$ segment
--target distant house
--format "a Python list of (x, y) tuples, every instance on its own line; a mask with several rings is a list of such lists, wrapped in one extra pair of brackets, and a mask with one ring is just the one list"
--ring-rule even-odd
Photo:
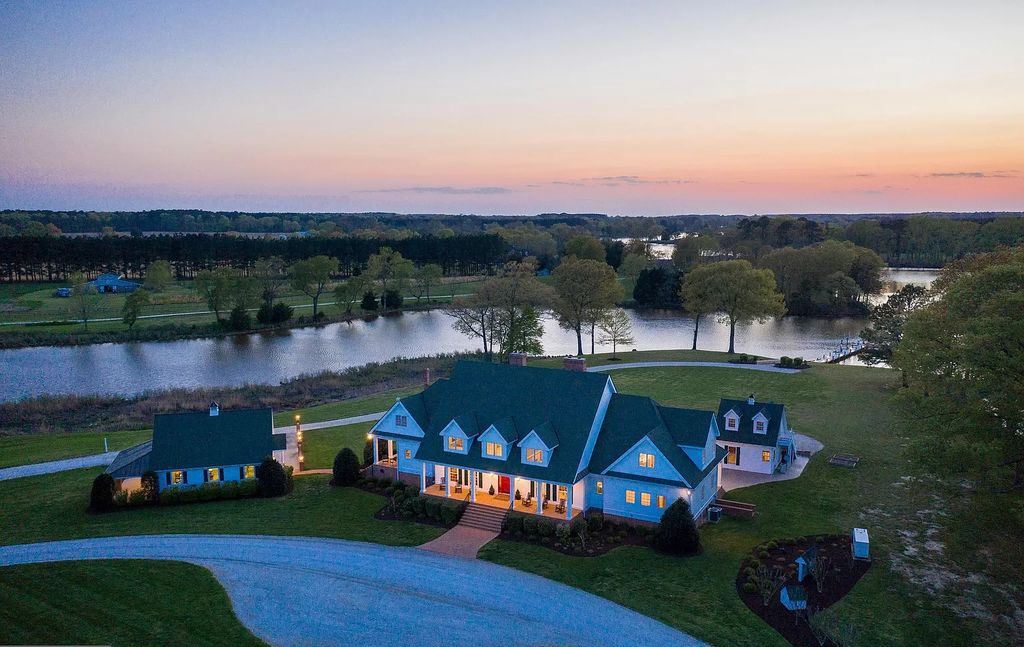
[(54, 296), (62, 298), (69, 298), (72, 294), (72, 288), (68, 287), (61, 287), (56, 289)]
[(695, 518), (700, 516), (714, 499), (718, 489), (719, 465), (726, 453), (715, 446), (718, 430), (714, 412), (662, 406), (650, 398), (618, 393), (609, 375), (585, 372), (584, 362), (568, 361), (566, 370), (526, 367), (522, 356), (516, 366), (467, 361), (457, 363), (449, 379), (439, 380), (420, 393), (400, 399), (371, 430), (375, 473), (418, 484), (422, 493), (531, 514), (567, 519), (593, 509), (611, 517), (655, 523), (678, 498), (687, 501)]
[(722, 468), (753, 472), (771, 474), (777, 470), (784, 471), (795, 461), (797, 449), (793, 432), (789, 428), (784, 405), (770, 402), (757, 402), (751, 394), (746, 400), (722, 399), (718, 407), (717, 420), (720, 433), (717, 444), (727, 452)]
[(102, 274), (88, 284), (92, 286), (101, 294), (112, 293), (127, 293), (135, 291), (141, 287), (139, 283), (125, 280), (122, 275), (108, 274)]
[(207, 482), (236, 481), (255, 478), (255, 467), (268, 456), (286, 464), (286, 434), (274, 434), (272, 409), (267, 408), (221, 411), (214, 402), (208, 411), (154, 415), (154, 428), (152, 440), (121, 451), (106, 470), (114, 479), (119, 489), (131, 490), (139, 487), (141, 476), (148, 471), (156, 472), (159, 489), (200, 485)]

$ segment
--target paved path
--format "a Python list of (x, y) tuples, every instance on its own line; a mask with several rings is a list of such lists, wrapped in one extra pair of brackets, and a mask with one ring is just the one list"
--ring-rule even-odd
[[(54, 461), (4, 468), (0, 468), (0, 481), (85, 468), (109, 465), (117, 455), (117, 451)], [(368, 414), (313, 423), (302, 423), (303, 430), (312, 430), (375, 421), (381, 419), (386, 412), (382, 411)], [(298, 464), (296, 443), (294, 438), (295, 426), (285, 426), (275, 428), (273, 432), (288, 434), (287, 448), (290, 458), (285, 460), (290, 464), (294, 463), (296, 470)]]
[(227, 590), (238, 619), (259, 637), (274, 645), (372, 645), (376, 647), (453, 644), (492, 645), (664, 645), (695, 646), (703, 643), (654, 620), (599, 597), (537, 576), (485, 562), (448, 557), (421, 550), (328, 539), (216, 535), (158, 535), (78, 540), (0, 547), (0, 565), (88, 559), (132, 558), (180, 560), (208, 567)]
[[(728, 492), (737, 489), (765, 483), (795, 479), (801, 475), (811, 458), (807, 456), (799, 456), (785, 473), (762, 474), (729, 469), (723, 469), (721, 479), (720, 487)], [(818, 452), (824, 447), (822, 443), (811, 437), (802, 434), (794, 433), (797, 447), (800, 451), (809, 451), (812, 455)]]
[(418, 547), (421, 549), (451, 556), (475, 559), (480, 549), (498, 536), (498, 533), (466, 526), (456, 525), (445, 533), (433, 540)]
[(665, 361), (652, 361), (650, 362), (642, 362), (604, 365), (586, 368), (588, 372), (605, 372), (613, 370), (639, 368), (676, 367), (709, 367), (742, 369), (758, 371), (791, 374), (799, 372), (795, 369), (780, 368), (772, 365), (752, 364), (737, 364), (726, 362)]
[(47, 462), (4, 468), (0, 468), (0, 481), (77, 469), (109, 465), (119, 453), (115, 451), (106, 453)]

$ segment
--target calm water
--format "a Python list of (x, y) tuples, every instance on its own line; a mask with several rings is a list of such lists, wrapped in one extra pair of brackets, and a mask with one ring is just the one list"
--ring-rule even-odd
[[(233, 337), (182, 341), (103, 344), (74, 347), (46, 347), (0, 351), (0, 402), (47, 394), (132, 394), (147, 390), (174, 387), (237, 385), (248, 383), (276, 383), (306, 373), (342, 369), (376, 361), (478, 349), (478, 342), (453, 331), (449, 318), (439, 311), (376, 318), (372, 320)], [(736, 328), (737, 351), (773, 356), (790, 355), (814, 359), (835, 348), (841, 339), (857, 336), (866, 323), (860, 318), (824, 319), (791, 317)], [(633, 323), (635, 342), (630, 348), (649, 350), (690, 347), (694, 322), (675, 311), (626, 311)], [(575, 338), (548, 319), (543, 340), (545, 353), (555, 355), (575, 353)], [(698, 343), (699, 349), (727, 350), (728, 327), (711, 320), (702, 323)], [(935, 273), (901, 270), (890, 273), (887, 280), (927, 284)], [(597, 346), (600, 351), (611, 351), (610, 347)], [(589, 338), (584, 340), (589, 353)]]

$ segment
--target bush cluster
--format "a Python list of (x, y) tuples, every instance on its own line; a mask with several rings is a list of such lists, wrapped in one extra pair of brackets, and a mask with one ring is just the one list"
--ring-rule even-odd
[(291, 319), (294, 313), (294, 309), (286, 303), (279, 302), (271, 306), (265, 303), (259, 308), (256, 317), (257, 321), (262, 324), (276, 324), (283, 323)]
[(239, 498), (249, 498), (257, 496), (259, 492), (258, 483), (254, 480), (245, 480), (220, 483), (205, 483), (199, 486), (187, 487), (172, 487), (164, 489), (160, 494), (159, 501), (161, 505), (173, 505), (218, 500), (227, 500)]
[(435, 497), (420, 495), (417, 487), (383, 478), (362, 478), (355, 484), (362, 489), (382, 495), (389, 499), (388, 506), (393, 513), (409, 520), (427, 521), (441, 524), (449, 528), (457, 524), (466, 506), (465, 502), (449, 501)]
[(678, 499), (666, 510), (653, 534), (652, 541), (655, 548), (663, 552), (680, 555), (693, 555), (702, 552), (699, 533), (695, 523), (688, 503), (683, 499)]
[(804, 366), (804, 359), (801, 357), (794, 357), (782, 356), (779, 362), (779, 366), (784, 367), (800, 368), (800, 367)]
[(267, 457), (256, 469), (256, 474), (259, 493), (261, 497), (272, 497), (281, 496), (290, 492), (293, 487), (292, 466), (286, 467), (271, 457)]
[(351, 449), (347, 448), (343, 448), (336, 456), (333, 465), (333, 477), (331, 483), (336, 486), (353, 486), (360, 478), (360, 467), (359, 460)]

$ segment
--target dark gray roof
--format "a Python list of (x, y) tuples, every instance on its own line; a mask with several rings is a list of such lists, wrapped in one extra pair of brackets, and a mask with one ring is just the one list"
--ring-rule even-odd
[[(750, 405), (747, 399), (721, 399), (717, 412), (720, 440), (757, 445), (773, 446), (777, 444), (782, 419), (784, 415), (784, 405), (770, 402), (756, 402)], [(763, 413), (768, 420), (766, 433), (762, 434), (753, 432), (753, 418), (759, 413)], [(726, 428), (725, 415), (731, 410), (735, 411), (740, 417), (738, 429), (732, 432)]]
[[(534, 367), (517, 367), (474, 361), (459, 361), (447, 380), (438, 380), (419, 395), (401, 399), (403, 404), (425, 433), (416, 455), (416, 459), (564, 483), (574, 483), (590, 430), (609, 378), (605, 375)], [(440, 433), (453, 419), (472, 428), (464, 430), (471, 435), (480, 433), (492, 424), (498, 423), (507, 430), (511, 423), (521, 439), (536, 429), (545, 443), (554, 442), (559, 447), (552, 452), (548, 468), (522, 463), (520, 451), (511, 451), (504, 461), (483, 457), (477, 443), (472, 443), (468, 456), (445, 451)]]
[(154, 417), (154, 430), (152, 455), (150, 461), (151, 469), (158, 470), (259, 463), (279, 447), (280, 439), (274, 437), (272, 411), (269, 407), (260, 409), (220, 410), (219, 415), (212, 416), (207, 412), (159, 414)]
[(150, 457), (152, 449), (152, 441), (146, 441), (140, 444), (121, 450), (107, 468), (106, 473), (117, 479), (140, 477), (150, 469)]

